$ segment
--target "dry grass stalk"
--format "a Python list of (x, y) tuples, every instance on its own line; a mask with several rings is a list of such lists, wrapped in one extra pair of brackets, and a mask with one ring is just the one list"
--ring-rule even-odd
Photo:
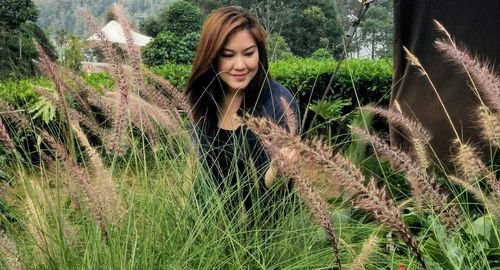
[(409, 229), (402, 219), (399, 209), (390, 198), (386, 196), (385, 189), (376, 187), (374, 180), (371, 181), (369, 187), (364, 186), (364, 177), (360, 171), (350, 162), (346, 158), (339, 154), (333, 154), (331, 150), (318, 141), (311, 142), (311, 146), (305, 144), (297, 137), (290, 136), (287, 131), (273, 123), (265, 119), (257, 118), (249, 118), (246, 123), (252, 131), (256, 133), (265, 146), (274, 148), (274, 152), (284, 149), (296, 150), (301, 155), (301, 161), (311, 166), (316, 166), (330, 172), (330, 180), (334, 183), (340, 181), (346, 190), (353, 196), (355, 205), (372, 213), (378, 221), (399, 235), (411, 249), (424, 269), (427, 269), (425, 262), (421, 253), (418, 248), (415, 237)]
[(128, 116), (129, 90), (130, 84), (127, 79), (126, 73), (121, 64), (118, 56), (111, 44), (99, 27), (95, 20), (90, 14), (83, 12), (83, 16), (93, 32), (95, 32), (99, 40), (100, 41), (96, 43), (102, 48), (107, 62), (111, 64), (111, 73), (115, 79), (118, 95), (113, 119), (114, 133), (111, 137), (110, 144), (110, 148), (118, 155), (123, 155), (125, 146), (127, 133), (126, 134)]
[(21, 111), (16, 109), (8, 103), (2, 100), (0, 100), (0, 114), (4, 117), (9, 117), (16, 128), (20, 130), (29, 130), (30, 128), (30, 122), (28, 117)]
[(6, 126), (5, 126), (3, 121), (0, 117), (0, 143), (1, 143), (8, 149), (12, 151), (15, 150), (15, 149)]
[(116, 185), (110, 175), (105, 168), (103, 163), (99, 155), (89, 142), (86, 136), (78, 125), (77, 123), (73, 123), (72, 128), (75, 133), (77, 138), (90, 160), (90, 164), (92, 172), (92, 187), (94, 195), (97, 196), (97, 201), (102, 209), (104, 217), (106, 217), (108, 221), (112, 221), (117, 216), (114, 209), (119, 209), (118, 205), (117, 194), (118, 194)]
[(193, 120), (191, 113), (191, 107), (186, 99), (179, 90), (174, 87), (170, 82), (160, 76), (159, 76), (148, 70), (144, 70), (144, 75), (152, 80), (161, 87), (165, 94), (166, 94), (171, 98), (173, 102), (178, 108), (187, 113), (191, 120)]
[(282, 98), (281, 96), (280, 101), (282, 108), (284, 108), (285, 118), (285, 122), (292, 136), (293, 136), (297, 135), (298, 131), (298, 124), (294, 113), (290, 105), (283, 97)]
[(12, 240), (6, 232), (2, 230), (0, 230), (0, 252), (7, 267), (7, 269), (12, 270), (20, 270), (25, 269), (20, 262), (19, 258), (20, 258), (16, 243)]
[(104, 238), (107, 240), (107, 232), (105, 223), (106, 219), (105, 212), (96, 193), (94, 191), (89, 178), (85, 171), (76, 164), (71, 157), (65, 148), (59, 143), (49, 134), (45, 131), (41, 131), (42, 136), (54, 152), (58, 159), (60, 160), (63, 167), (69, 174), (74, 182), (79, 188), (89, 207), (90, 211), (94, 218)]
[(117, 17), (119, 23), (122, 27), (123, 31), (127, 44), (127, 49), (126, 51), (128, 56), (129, 62), (133, 72), (132, 71), (133, 82), (142, 89), (144, 84), (143, 78), (140, 76), (141, 72), (142, 62), (139, 48), (135, 44), (133, 36), (131, 27), (124, 13), (123, 7), (119, 5), (116, 5), (116, 8), (113, 9), (113, 12)]
[(34, 252), (40, 261), (46, 261), (54, 252), (53, 248), (55, 245), (48, 235), (50, 226), (49, 225), (45, 214), (48, 210), (45, 201), (46, 196), (40, 186), (40, 182), (29, 179), (23, 179), (25, 182), (25, 187), (26, 198), (25, 205), (28, 219), (26, 225), (27, 223), (28, 230), (34, 242)]
[(457, 152), (454, 159), (455, 163), (456, 163), (462, 178), (466, 180), (467, 182), (472, 184), (482, 176), (490, 174), (484, 164), (479, 157), (477, 150), (472, 146), (468, 144), (463, 144), (459, 142), (455, 141), (455, 143), (457, 146)]
[(59, 97), (61, 109), (64, 116), (69, 126), (69, 121), (70, 121), (68, 105), (63, 91), (62, 80), (57, 72), (54, 64), (48, 56), (40, 45), (35, 41), (35, 46), (37, 50), (40, 57), (40, 65), (41, 69), (45, 74), (51, 78), (55, 85), (56, 92)]
[(448, 195), (441, 189), (431, 181), (424, 169), (415, 163), (409, 155), (402, 151), (390, 146), (378, 137), (370, 134), (364, 130), (357, 128), (353, 128), (353, 132), (357, 134), (365, 141), (371, 143), (375, 150), (385, 159), (390, 162), (393, 168), (405, 171), (415, 199), (418, 207), (426, 205), (437, 214), (439, 214), (442, 222), (450, 228), (454, 227), (460, 219), (460, 215), (458, 213), (458, 208), (452, 205), (448, 205), (447, 202)]
[(478, 112), (478, 118), (484, 138), (494, 146), (500, 149), (500, 115), (495, 115), (490, 112), (488, 108), (484, 106), (480, 106)]
[(425, 76), (436, 96), (442, 109), (445, 114), (448, 121), (455, 135), (456, 140), (461, 138), (455, 126), (452, 121), (449, 113), (443, 101), (442, 100), (440, 95), (432, 80), (430, 78), (427, 72), (423, 66), (422, 66), (417, 57), (413, 54), (405, 47), (403, 47), (407, 59), (410, 64), (417, 68), (417, 69), (421, 75)]
[(76, 92), (66, 81), (62, 80), (62, 85), (67, 91), (75, 100), (78, 105), (82, 108), (82, 111), (88, 114), (90, 114), (92, 110), (91, 109), (89, 103), (83, 99), (81, 95)]
[(264, 147), (271, 156), (280, 171), (291, 177), (295, 185), (297, 190), (308, 206), (316, 222), (324, 228), (327, 233), (336, 257), (337, 263), (340, 270), (341, 266), (337, 237), (332, 224), (328, 209), (326, 205), (311, 185), (302, 175), (300, 167), (296, 164), (300, 164), (298, 152), (293, 148), (282, 147), (272, 144), (269, 140), (263, 139), (268, 137), (269, 133), (274, 133), (273, 129), (277, 129), (283, 136), (292, 141), (298, 141), (298, 138), (280, 127), (271, 123), (265, 119), (255, 118), (250, 118), (244, 121), (248, 127), (260, 137)]
[(436, 27), (436, 29), (445, 35), (451, 44), (455, 46), (455, 44), (450, 34), (446, 29), (439, 21), (435, 20), (433, 20), (434, 24)]
[(496, 112), (500, 112), (500, 77), (494, 74), (492, 66), (485, 64), (471, 56), (469, 52), (443, 40), (437, 40), (435, 43), (435, 47), (447, 57), (450, 61), (463, 68), (472, 77), (474, 85), (477, 86), (477, 90), (481, 92), (488, 103)]
[(360, 270), (364, 269), (364, 266), (370, 262), (370, 257), (378, 251), (378, 246), (380, 239), (375, 235), (370, 235), (366, 241), (364, 243), (359, 253), (353, 261), (353, 262), (350, 266), (349, 270)]
[(164, 108), (163, 110), (167, 111), (168, 113), (172, 115), (177, 123), (181, 123), (181, 117), (178, 112), (175, 104), (158, 90), (148, 85), (145, 85), (141, 92), (140, 91), (141, 97), (145, 97), (148, 102), (155, 105), (159, 108)]
[(427, 147), (431, 139), (431, 135), (420, 123), (409, 118), (403, 115), (401, 111), (391, 110), (386, 109), (382, 108), (369, 106), (366, 106), (361, 109), (379, 115), (387, 119), (391, 124), (396, 125), (402, 128), (410, 135), (409, 137), (414, 149), (414, 153), (417, 160), (419, 164), (422, 168), (427, 168), (430, 164), (427, 152)]

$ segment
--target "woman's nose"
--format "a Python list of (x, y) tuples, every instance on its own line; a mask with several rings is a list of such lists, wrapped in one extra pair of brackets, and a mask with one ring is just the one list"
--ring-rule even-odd
[(245, 64), (244, 60), (240, 57), (237, 57), (235, 60), (233, 67), (235, 69), (240, 70), (244, 69), (246, 65)]

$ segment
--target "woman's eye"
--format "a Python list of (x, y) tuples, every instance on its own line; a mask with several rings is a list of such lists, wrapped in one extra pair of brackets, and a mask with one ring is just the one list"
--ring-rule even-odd
[(234, 56), (231, 54), (222, 54), (221, 57), (223, 57), (228, 58)]
[(251, 56), (256, 52), (254, 51), (250, 51), (252, 52), (247, 52), (243, 55), (247, 56)]

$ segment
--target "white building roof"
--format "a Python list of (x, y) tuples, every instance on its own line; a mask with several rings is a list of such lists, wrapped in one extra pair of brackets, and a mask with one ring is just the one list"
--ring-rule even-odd
[[(109, 23), (104, 26), (101, 30), (109, 41), (115, 43), (120, 43), (125, 44), (127, 43), (122, 26), (115, 20), (111, 20)], [(144, 46), (149, 43), (152, 38), (133, 31), (131, 30), (135, 45), (140, 46)], [(96, 33), (90, 37), (86, 40), (101, 40)]]

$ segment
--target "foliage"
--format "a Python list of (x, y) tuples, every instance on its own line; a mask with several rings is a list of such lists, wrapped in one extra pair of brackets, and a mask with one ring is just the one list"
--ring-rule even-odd
[(103, 94), (110, 89), (113, 89), (114, 83), (112, 76), (109, 73), (105, 72), (93, 72), (91, 73), (87, 73), (83, 74), (83, 80), (99, 92), (99, 94)]
[(203, 23), (204, 16), (200, 9), (196, 6), (188, 2), (181, 0), (179, 0), (170, 5), (168, 8), (161, 13), (158, 19), (160, 24), (163, 28), (162, 27), (162, 32), (168, 31), (178, 36), (178, 37), (182, 37), (193, 32), (199, 32)]
[(329, 50), (337, 57), (341, 51), (341, 40), (342, 30), (338, 22), (335, 4), (331, 1), (327, 0), (305, 0), (283, 1), (279, 0), (275, 1), (260, 1), (254, 0), (250, 1), (238, 0), (198, 1), (193, 2), (201, 7), (205, 10), (210, 10), (227, 5), (238, 5), (248, 9), (256, 16), (269, 34), (274, 34), (282, 36), (290, 47), (292, 54), (304, 57), (308, 57), (315, 51), (320, 48), (324, 48)]
[(321, 49), (316, 50), (311, 56), (312, 59), (319, 60), (329, 60), (333, 59), (331, 52), (324, 48), (319, 48)]
[(75, 71), (79, 71), (81, 69), (82, 61), (84, 60), (83, 49), (83, 45), (79, 38), (76, 36), (70, 36), (68, 39), (68, 43), (66, 48), (64, 50), (64, 57), (62, 61), (64, 66), (65, 66), (71, 70)]
[(19, 78), (36, 75), (36, 68), (32, 61), (37, 55), (33, 43), (33, 39), (43, 46), (53, 60), (56, 57), (52, 46), (42, 30), (35, 23), (37, 16), (37, 11), (32, 1), (17, 1), (7, 0), (2, 2), (0, 9), (2, 16), (0, 19), (0, 55), (2, 56), (0, 60), (0, 80), (12, 78)]
[(270, 34), (267, 39), (267, 46), (268, 58), (270, 62), (276, 62), (276, 61), (284, 59), (293, 57), (293, 53), (292, 55), (290, 48), (285, 39), (281, 36), (277, 34)]
[[(123, 5), (127, 12), (131, 17), (133, 22), (132, 25), (136, 25), (145, 18), (158, 15), (161, 10), (170, 4), (173, 0), (122, 0), (118, 1), (114, 0), (87, 0), (71, 1), (49, 0), (34, 0), (39, 10), (39, 18), (38, 22), (40, 26), (53, 32), (61, 30), (81, 36), (89, 36), (90, 32), (84, 20), (80, 17), (75, 15), (78, 10), (82, 8), (88, 11), (98, 18), (104, 18), (108, 10), (115, 3)], [(102, 25), (106, 22), (101, 21)]]
[(163, 65), (169, 62), (177, 64), (187, 64), (192, 61), (199, 37), (199, 34), (195, 32), (190, 33), (182, 37), (180, 37), (168, 31), (161, 33), (149, 43), (145, 47), (142, 54), (145, 64), (149, 66), (158, 66)]
[(151, 68), (153, 72), (168, 80), (174, 86), (179, 89), (184, 89), (186, 81), (189, 77), (191, 70), (191, 66), (187, 65), (164, 64), (166, 65)]
[(139, 30), (144, 34), (152, 37), (156, 37), (161, 31), (162, 30), (162, 26), (160, 22), (154, 17), (150, 17), (143, 19), (139, 24)]
[(28, 103), (34, 102), (38, 96), (33, 89), (35, 85), (51, 88), (53, 87), (53, 83), (49, 80), (41, 78), (37, 79), (27, 79), (14, 81), (12, 80), (4, 81), (0, 83), (0, 100), (5, 101), (14, 105), (22, 105)]
[(332, 51), (337, 56), (341, 51), (341, 37), (342, 31), (338, 22), (335, 5), (332, 1), (322, 0), (309, 1), (297, 0), (288, 2), (288, 8), (292, 11), (290, 15), (290, 22), (284, 25), (281, 33), (290, 45), (293, 53), (301, 57), (309, 56), (315, 51), (320, 48), (325, 48)]
[(392, 1), (388, 0), (379, 0), (366, 12), (366, 17), (361, 24), (361, 31), (360, 41), (363, 46), (370, 48), (371, 56), (372, 59), (376, 58), (390, 57), (392, 53), (392, 35), (393, 31), (392, 10)]
[(38, 16), (38, 12), (32, 0), (2, 0), (0, 7), (0, 14), (3, 14), (0, 18), (0, 27), (3, 31), (8, 30), (14, 30), (18, 29), (23, 24), (27, 22), (36, 22)]
[[(348, 48), (348, 53), (351, 53), (353, 57), (366, 57), (366, 50), (369, 52), (368, 56), (372, 58), (381, 58), (390, 57), (392, 52), (392, 44), (393, 12), (392, 1), (386, 0), (377, 0), (370, 4), (368, 11), (361, 20), (360, 24), (352, 40), (350, 48)], [(351, 25), (352, 16), (356, 14), (360, 6), (360, 2), (356, 0), (336, 0), (340, 19), (344, 32), (347, 32)]]

